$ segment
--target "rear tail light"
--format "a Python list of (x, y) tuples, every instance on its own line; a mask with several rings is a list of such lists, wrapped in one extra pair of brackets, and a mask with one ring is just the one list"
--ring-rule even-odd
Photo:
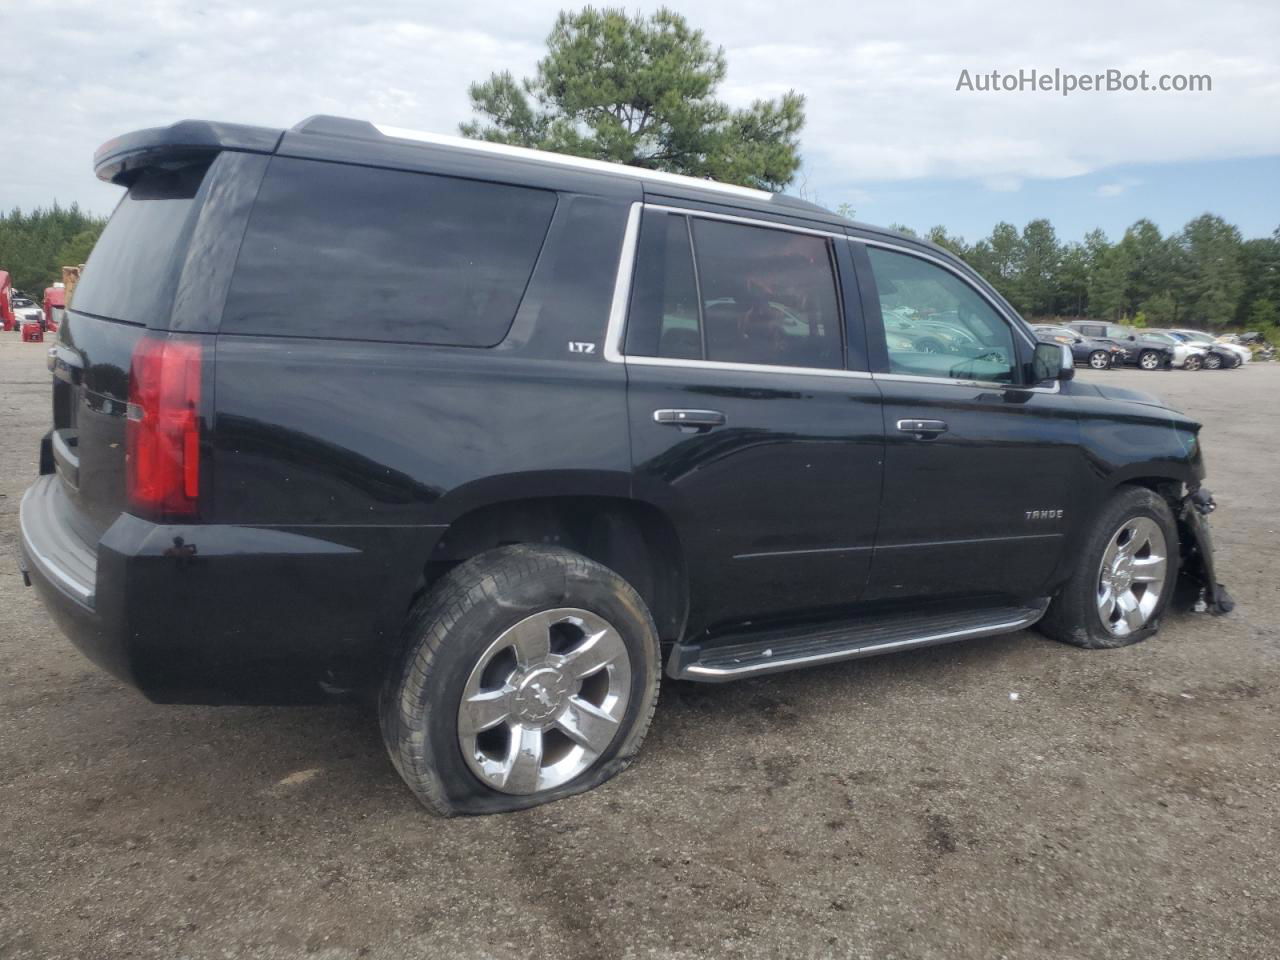
[(128, 414), (126, 433), (126, 481), (129, 504), (143, 515), (155, 518), (195, 515), (199, 491), (200, 424), (199, 413), (201, 385), (202, 348), (198, 341), (170, 338), (143, 337), (133, 351), (130, 374)]

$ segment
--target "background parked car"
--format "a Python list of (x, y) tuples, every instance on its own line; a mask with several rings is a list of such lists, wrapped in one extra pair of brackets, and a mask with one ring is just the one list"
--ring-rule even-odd
[(1209, 352), (1205, 364), (1207, 369), (1233, 368), (1251, 359), (1252, 353), (1247, 347), (1218, 341), (1214, 336), (1206, 332), (1183, 329), (1173, 329), (1170, 333), (1186, 342), (1203, 347)]
[(1124, 349), (1117, 345), (1090, 337), (1086, 337), (1064, 326), (1057, 325), (1039, 324), (1032, 327), (1038, 339), (1044, 342), (1054, 342), (1066, 345), (1071, 351), (1076, 364), (1086, 364), (1095, 369), (1109, 369), (1116, 364), (1123, 363)]
[(1146, 339), (1163, 343), (1169, 346), (1173, 352), (1172, 367), (1190, 370), (1197, 370), (1203, 368), (1209, 352), (1207, 348), (1178, 337), (1167, 331), (1146, 329), (1142, 331), (1142, 336)]
[(15, 291), (11, 300), (15, 321), (15, 329), (20, 330), (23, 323), (39, 323), (44, 330), (44, 313), (41, 307), (30, 298), (23, 294)]
[(1141, 332), (1123, 325), (1089, 321), (1068, 323), (1069, 328), (1082, 335), (1095, 338), (1121, 347), (1124, 351), (1123, 363), (1145, 370), (1169, 369), (1173, 361), (1173, 347), (1167, 343), (1147, 338)]

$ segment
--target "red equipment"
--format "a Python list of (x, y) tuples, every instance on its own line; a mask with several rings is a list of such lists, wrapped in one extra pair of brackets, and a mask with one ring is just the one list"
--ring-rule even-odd
[(11, 303), (12, 285), (9, 274), (5, 271), (0, 270), (0, 328), (7, 332), (15, 329), (16, 322)]
[(65, 307), (65, 286), (60, 283), (49, 287), (44, 291), (43, 304), (45, 319), (45, 328), (50, 332), (56, 332), (60, 324), (63, 311)]
[(43, 330), (41, 324), (37, 322), (26, 322), (21, 325), (21, 335), (23, 342), (43, 342)]

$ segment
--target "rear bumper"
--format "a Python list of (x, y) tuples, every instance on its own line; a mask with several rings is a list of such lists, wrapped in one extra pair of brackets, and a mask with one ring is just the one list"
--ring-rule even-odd
[(28, 489), (19, 508), (23, 570), (62, 631), (92, 662), (159, 702), (214, 703), (282, 703), (317, 700), (334, 691), (361, 684), (380, 672), (390, 637), (395, 635), (439, 531), (420, 527), (308, 527), (301, 530), (233, 525), (157, 525), (123, 513), (94, 546), (79, 541), (67, 521), (71, 508), (56, 475), (45, 475)]

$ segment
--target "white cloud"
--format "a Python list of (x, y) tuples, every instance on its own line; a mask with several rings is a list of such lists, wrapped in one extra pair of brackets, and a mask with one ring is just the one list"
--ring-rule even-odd
[(1136, 179), (1126, 179), (1118, 181), (1105, 183), (1097, 187), (1094, 192), (1096, 196), (1107, 198), (1119, 196), (1125, 193), (1133, 187), (1140, 185), (1141, 181)]
[[(1280, 7), (1269, 0), (1232, 0), (1214, 5), (1178, 0), (1081, 0), (1075, 4), (1009, 6), (971, 0), (925, 5), (879, 0), (841, 5), (795, 0), (780, 10), (774, 0), (688, 0), (673, 4), (727, 51), (730, 72), (722, 94), (737, 105), (793, 88), (807, 95), (809, 121), (803, 137), (808, 192), (842, 198), (878, 182), (923, 177), (961, 178), (990, 190), (1016, 189), (1028, 179), (1075, 177), (1121, 163), (1168, 162), (1280, 153), (1280, 125), (1270, 121), (1280, 94), (1280, 64), (1272, 45), (1280, 30)], [(288, 127), (313, 112), (327, 112), (447, 132), (469, 117), (466, 86), (496, 69), (530, 74), (562, 0), (447, 5), (408, 0), (372, 0), (360, 5), (322, 5), (310, 0), (241, 0), (201, 7), (178, 0), (136, 0), (128, 5), (84, 0), (28, 0), (6, 15), (6, 56), (0, 60), (10, 144), (0, 155), (0, 207), (75, 200), (106, 210), (118, 192), (91, 179), (90, 156), (99, 143), (124, 131), (194, 116)], [(1212, 74), (1213, 92), (1199, 94), (1105, 93), (973, 93), (954, 90), (962, 68), (972, 73), (1055, 68), (1082, 73), (1106, 70)]]

